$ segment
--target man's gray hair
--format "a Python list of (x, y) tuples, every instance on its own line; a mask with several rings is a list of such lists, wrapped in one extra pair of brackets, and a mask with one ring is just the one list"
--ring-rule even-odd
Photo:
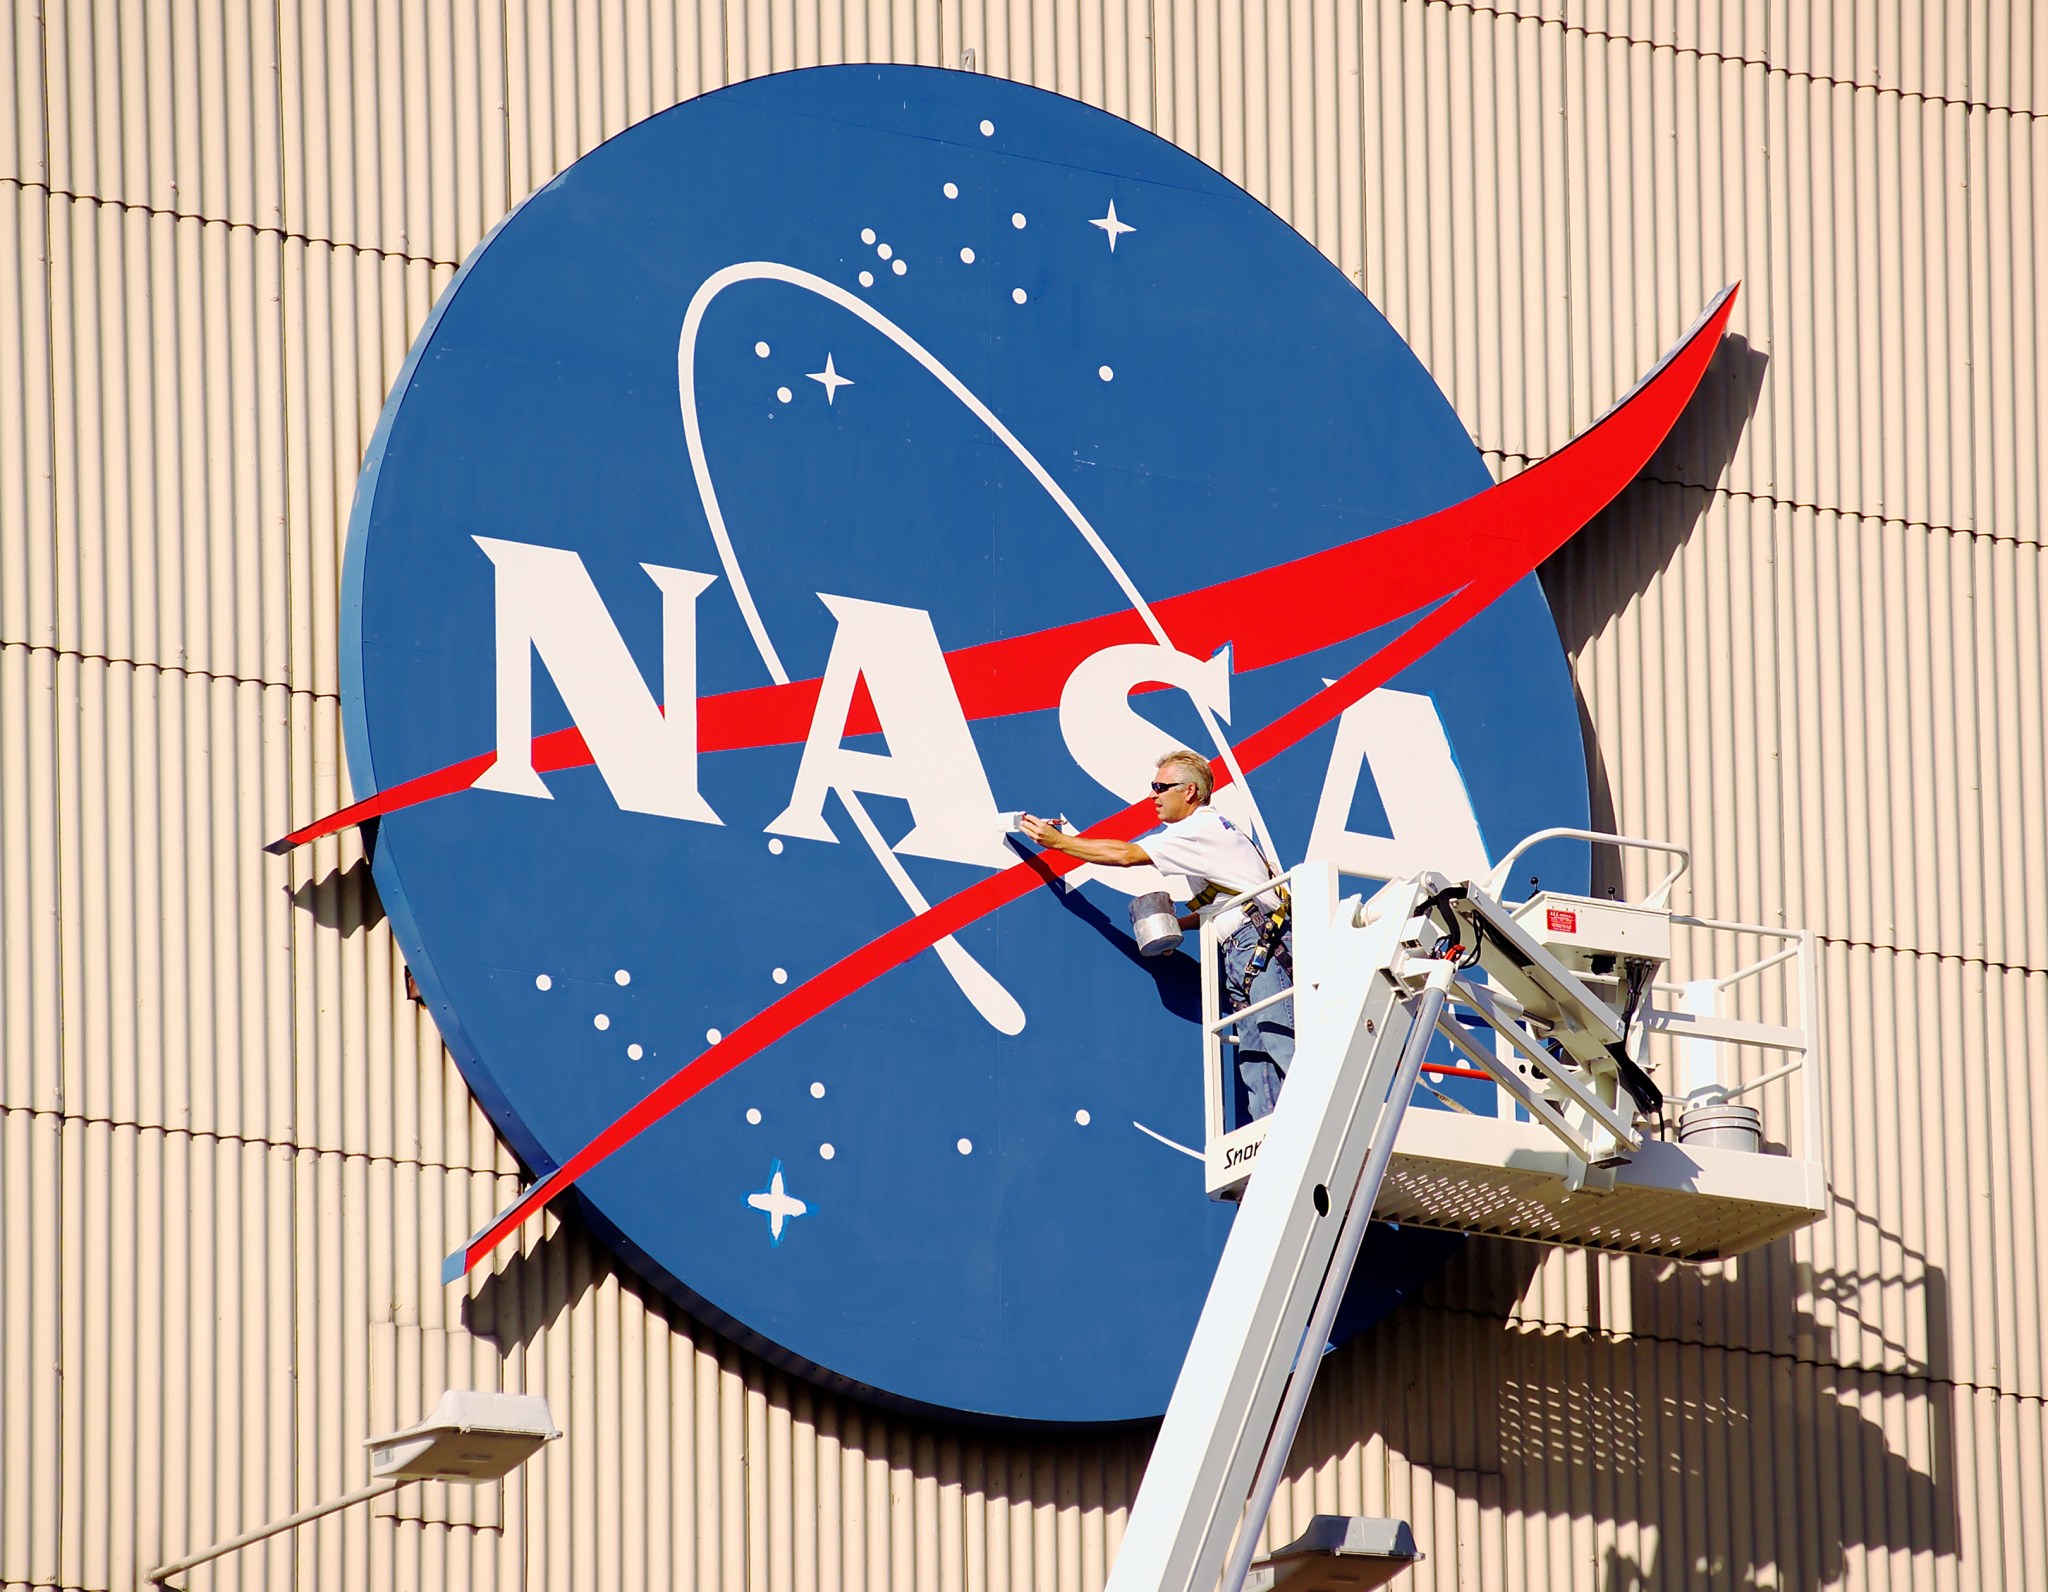
[(1174, 749), (1158, 758), (1155, 767), (1161, 770), (1172, 764), (1183, 771), (1183, 782), (1196, 786), (1198, 805), (1206, 805), (1211, 797), (1214, 779), (1210, 762), (1200, 754), (1188, 749)]

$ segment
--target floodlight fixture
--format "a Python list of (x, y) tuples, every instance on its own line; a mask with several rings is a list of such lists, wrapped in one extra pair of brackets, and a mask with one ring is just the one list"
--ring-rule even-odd
[(1253, 1565), (1243, 1584), (1245, 1592), (1363, 1592), (1383, 1586), (1421, 1558), (1408, 1522), (1391, 1518), (1314, 1515), (1302, 1536)]
[(393, 1434), (368, 1440), (373, 1478), (399, 1481), (435, 1480), (473, 1484), (502, 1478), (559, 1433), (554, 1427), (545, 1398), (538, 1396), (447, 1389), (425, 1420)]
[(453, 1389), (445, 1391), (425, 1420), (390, 1435), (370, 1439), (372, 1481), (368, 1486), (257, 1528), (150, 1571), (146, 1581), (161, 1586), (172, 1575), (418, 1481), (476, 1484), (501, 1479), (560, 1433), (554, 1426), (544, 1397)]

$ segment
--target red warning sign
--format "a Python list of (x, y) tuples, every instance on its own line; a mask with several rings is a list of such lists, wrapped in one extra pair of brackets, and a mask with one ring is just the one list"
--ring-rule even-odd
[(1577, 933), (1576, 910), (1551, 907), (1546, 910), (1546, 927), (1548, 931), (1554, 932)]

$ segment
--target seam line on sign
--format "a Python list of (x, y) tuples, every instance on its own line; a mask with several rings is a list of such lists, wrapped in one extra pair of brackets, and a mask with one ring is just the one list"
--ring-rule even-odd
[[(1843, 507), (1780, 497), (1755, 491), (1656, 475), (1645, 471), (1631, 482), (1709, 493), (1713, 497), (1745, 501), (1766, 506), (1862, 520), (1910, 529), (2048, 551), (2048, 543), (2028, 540), (2010, 532), (1961, 526), (1864, 509)], [(1539, 461), (1537, 457), (1496, 447), (1481, 447), (1482, 456), (1516, 462), (1525, 468)]]
[[(207, 1141), (223, 1147), (286, 1151), (295, 1157), (328, 1157), (375, 1166), (407, 1167), (460, 1175), (510, 1179), (517, 1183), (528, 1175), (520, 1171), (468, 1166), (427, 1159), (411, 1159), (387, 1154), (320, 1146), (303, 1142), (138, 1121), (17, 1104), (0, 1104), (0, 1116), (19, 1116), (31, 1119), (52, 1119), (63, 1125), (93, 1126), (163, 1135), (192, 1141)], [(500, 1142), (492, 1129), (492, 1143)]]
[(362, 243), (344, 242), (282, 227), (174, 210), (134, 200), (80, 193), (24, 178), (0, 176), (0, 182), (26, 192), (38, 192), (50, 198), (176, 221), (186, 221), (316, 246), (390, 260), (456, 269), (460, 262)]
[(1903, 88), (1854, 78), (1845, 78), (1779, 65), (1764, 57), (1733, 54), (1593, 28), (1456, 0), (1424, 0), (1425, 5), (1433, 4), (1449, 10), (1463, 10), (1497, 20), (1560, 28), (1562, 32), (1599, 42), (1631, 44), (1707, 62), (1760, 68), (1769, 74), (1826, 86), (1869, 90), (1935, 105), (2038, 119), (2043, 112), (2018, 107)]
[[(1885, 1377), (1995, 1396), (2048, 1406), (2048, 1393), (2034, 1393), (2000, 1385), (1943, 1376), (1923, 1369), (1881, 1368), (1838, 1360), (1810, 1358), (1776, 1349), (1720, 1343), (1633, 1331), (1610, 1331), (1500, 1314), (1454, 1305), (1421, 1303), (1412, 1307), (1426, 1312), (1519, 1329), (1524, 1337), (1549, 1337), (1558, 1332), (1624, 1344), (1653, 1344), (1696, 1349), (1860, 1376)], [(1669, 1259), (1661, 1256), (1628, 1256), (1643, 1259)], [(1503, 1239), (1510, 1244), (1520, 1240)]]
[(87, 652), (40, 643), (0, 640), (0, 649), (14, 648), (61, 658), (202, 680), (283, 690), (292, 696), (340, 703), (339, 692), (316, 691), (261, 677), (248, 677), (206, 670)]

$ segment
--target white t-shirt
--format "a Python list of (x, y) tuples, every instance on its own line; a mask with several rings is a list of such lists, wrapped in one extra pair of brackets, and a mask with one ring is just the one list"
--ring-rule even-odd
[[(1246, 892), (1272, 877), (1259, 851), (1249, 837), (1211, 807), (1204, 807), (1139, 839), (1138, 844), (1161, 873), (1185, 875), (1195, 893), (1211, 882), (1219, 886), (1226, 897)], [(1245, 920), (1242, 908), (1231, 908), (1218, 919), (1218, 933), (1228, 935)], [(1199, 909), (1204, 919), (1217, 914), (1218, 908), (1212, 906)]]

